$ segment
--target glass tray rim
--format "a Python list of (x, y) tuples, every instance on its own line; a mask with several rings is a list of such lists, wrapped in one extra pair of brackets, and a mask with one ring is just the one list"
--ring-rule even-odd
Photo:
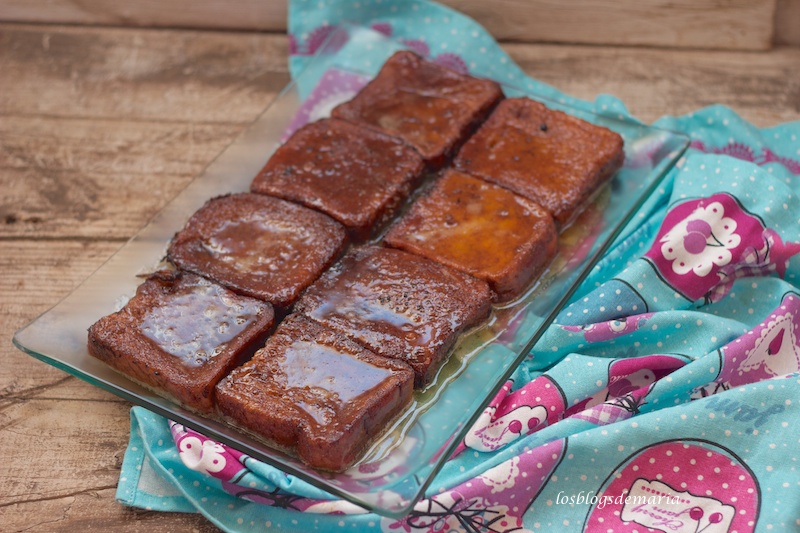
[[(46, 328), (48, 318), (78, 294), (138, 242), (147, 237), (149, 229), (165, 225), (164, 215), (183, 201), (201, 204), (211, 197), (194, 197), (197, 187), (216, 173), (213, 169), (235, 156), (242, 157), (243, 146), (248, 144), (244, 139), (254, 134), (285, 97), (298, 87), (299, 81), (304, 74), (300, 74), (297, 79), (293, 80), (270, 102), (248, 128), (214, 158), (208, 166), (182, 191), (166, 204), (163, 209), (104, 263), (58, 303), (16, 332), (12, 340), (17, 348), (37, 359), (167, 418), (194, 429), (208, 437), (227, 444), (299, 478), (318, 488), (385, 516), (400, 517), (407, 513), (424, 493), (455, 448), (483, 411), (479, 408), (474, 410), (466, 420), (459, 424), (457, 433), (444, 444), (432, 467), (424, 474), (413, 495), (391, 508), (384, 508), (359, 496), (313, 477), (301, 468), (270, 456), (274, 451), (257, 441), (233, 427), (186, 410), (146, 390), (133, 382), (121, 386), (113, 381), (129, 381), (120, 375), (110, 381), (100, 373), (94, 372), (90, 368), (103, 363), (89, 361), (89, 369), (77, 367), (62, 357), (36, 348), (26, 337), (34, 328)], [(552, 107), (589, 115), (613, 122), (624, 121), (628, 126), (662, 132), (677, 142), (678, 147), (664, 157), (651, 173), (651, 180), (624, 216), (613, 221), (613, 229), (582, 263), (578, 275), (536, 327), (525, 343), (520, 346), (513, 361), (505, 367), (500, 378), (493, 381), (484, 391), (483, 404), (494, 396), (539, 339), (546, 328), (570, 299), (578, 287), (646, 200), (659, 185), (689, 145), (689, 138), (682, 134), (639, 123), (627, 117), (623, 120), (597, 115), (503, 83), (506, 90), (527, 95)], [(358, 32), (371, 31), (357, 26), (346, 26), (331, 33), (312, 60), (311, 64), (323, 64), (338, 51), (337, 34), (343, 30), (350, 37)], [(272, 131), (269, 136), (276, 146), (284, 132)], [(176, 227), (160, 227), (170, 235), (182, 227), (182, 223)], [(405, 48), (382, 35), (378, 38), (398, 48)], [(264, 150), (264, 162), (273, 150)], [(146, 270), (154, 265), (140, 265), (141, 269)], [(169, 240), (164, 242), (164, 250)]]

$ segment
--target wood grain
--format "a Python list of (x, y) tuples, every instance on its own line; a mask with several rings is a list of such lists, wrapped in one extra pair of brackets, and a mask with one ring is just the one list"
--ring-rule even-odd
[(796, 46), (800, 46), (800, 1), (796, 0), (778, 0), (776, 8), (775, 23), (775, 36), (774, 41), (776, 45)]
[(88, 33), (84, 28), (46, 28), (6, 25), (0, 33), (0, 73), (0, 115), (60, 117), (129, 120), (239, 123), (252, 121), (288, 82), (286, 37), (260, 34), (236, 34), (185, 31), (172, 33), (156, 30), (99, 29)]
[[(88, 415), (85, 400), (47, 399), (31, 399), (13, 404), (0, 411), (0, 422), (4, 437), (0, 442), (0, 452), (6, 463), (0, 475), (3, 491), (0, 501), (2, 507), (23, 499), (30, 502), (49, 500), (92, 488), (111, 488), (116, 486), (127, 439), (124, 435), (129, 423), (129, 405), (122, 402), (96, 402)], [(69, 420), (72, 428), (68, 439), (60, 440), (60, 446), (53, 446), (49, 436), (52, 429), (52, 413), (56, 408), (62, 418)], [(43, 464), (60, 466), (34, 476), (30, 475), (28, 461), (32, 451)], [(81, 461), (80, 457), (93, 457), (93, 461)], [(70, 471), (70, 478), (63, 475), (65, 470)]]
[[(122, 246), (123, 242), (76, 240), (36, 240), (0, 239), (0, 301), (0, 353), (3, 363), (0, 367), (0, 406), (33, 397), (62, 398), (111, 399), (110, 395), (75, 379), (63, 380), (68, 374), (33, 359), (14, 348), (11, 342), (14, 332), (53, 306), (66, 296)], [(57, 393), (49, 389), (57, 387)]]
[(625, 102), (633, 115), (649, 123), (664, 115), (682, 115), (712, 104), (728, 105), (748, 120), (759, 126), (766, 127), (800, 118), (800, 80), (795, 65), (800, 65), (800, 48), (781, 47), (767, 54), (748, 52), (712, 51), (611, 47), (594, 47), (559, 45), (530, 45), (510, 44), (504, 47), (528, 74), (579, 98), (592, 100), (600, 93), (613, 94)]
[(478, 0), (443, 0), (448, 4), (480, 21), (492, 34), (503, 40), (530, 42), (539, 42), (661, 46), (669, 47), (756, 50), (768, 49), (772, 44), (775, 1), (771, 0), (738, 1), (712, 0), (703, 1), (683, 0), (585, 0), (576, 6), (574, 2), (563, 2), (556, 0), (499, 0), (491, 3)]
[[(123, 531), (127, 532), (214, 531), (214, 527), (200, 516), (156, 513), (126, 509), (114, 501), (114, 487), (128, 433), (128, 403), (17, 351), (9, 341), (14, 332), (65, 296), (96, 269), (256, 117), (288, 79), (285, 36), (227, 32), (0, 24), (0, 197), (0, 401), (0, 454), (6, 461), (0, 472), (0, 531)], [(528, 74), (577, 96), (590, 99), (602, 92), (620, 95), (634, 114), (649, 122), (666, 113), (681, 114), (718, 101), (732, 107), (762, 127), (800, 118), (799, 48), (778, 48), (767, 53), (515, 43), (504, 46)]]
[(93, 487), (44, 501), (19, 502), (0, 508), (0, 525), (4, 526), (4, 531), (18, 531), (28, 533), (71, 533), (93, 531), (123, 533), (189, 532), (194, 533), (212, 533), (220, 530), (199, 514), (163, 513), (125, 508), (114, 501), (115, 488)]
[(280, 32), (286, 30), (287, 10), (287, 0), (233, 0), (229, 1), (215, 0), (172, 0), (165, 2), (158, 0), (138, 0), (132, 3), (120, 0), (0, 0), (0, 20), (45, 23), (85, 24), (123, 26), (233, 29), (243, 29)]
[[(771, 46), (775, 25), (775, 0), (573, 0), (567, 3), (556, 0), (442, 0), (448, 5), (472, 17), (487, 28), (496, 38), (505, 41), (635, 45), (675, 47), (764, 50)], [(265, 31), (285, 31), (287, 15), (286, 0), (271, 1), (241, 0), (226, 2), (219, 0), (173, 0), (169, 2), (142, 0), (135, 2), (114, 0), (0, 0), (0, 20), (31, 22), (194, 28), (237, 29)], [(790, 10), (792, 0), (782, 0), (781, 6)]]

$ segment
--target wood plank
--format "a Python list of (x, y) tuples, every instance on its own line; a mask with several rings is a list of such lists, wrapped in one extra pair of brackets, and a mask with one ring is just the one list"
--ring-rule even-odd
[(3, 25), (0, 31), (0, 116), (42, 116), (126, 120), (240, 123), (251, 122), (289, 81), (287, 69), (287, 38), (281, 35), (239, 34), (187, 31), (175, 33), (155, 30), (97, 29)]
[(0, 205), (0, 236), (24, 236), (95, 237), (125, 239), (132, 235), (209, 164), (240, 132), (243, 126), (221, 124), (153, 123), (122, 121), (93, 121), (82, 119), (7, 117), (0, 124), (0, 170), (0, 185), (4, 192)]
[[(0, 69), (10, 74), (0, 78), (0, 115), (13, 116), (105, 118), (121, 121), (128, 120), (210, 123), (223, 122), (241, 124), (252, 120), (288, 78), (285, 41), (282, 37), (227, 33), (224, 37), (204, 32), (167, 32), (136, 30), (20, 27), (0, 25)], [(664, 113), (682, 113), (716, 101), (746, 110), (758, 107), (764, 125), (785, 119), (797, 110), (796, 50), (787, 49), (768, 54), (623, 48), (510, 44), (506, 47), (528, 73), (577, 96), (590, 98), (599, 92), (613, 93), (645, 111), (636, 114), (649, 121)], [(206, 74), (187, 83), (163, 69), (151, 76), (133, 76), (129, 63), (112, 61), (113, 57), (141, 56), (142, 42), (150, 43), (144, 65), (155, 62), (180, 64), (204, 72), (219, 70), (219, 75)], [(259, 76), (271, 79), (272, 90), (242, 75), (266, 53), (273, 55)], [(72, 50), (52, 56), (42, 50), (21, 52), (25, 47), (40, 47), (47, 38), (51, 44), (69, 42)], [(181, 104), (176, 110), (164, 104), (162, 95), (176, 85), (182, 88)], [(217, 42), (220, 55), (205, 55), (199, 51), (208, 42)], [(71, 98), (49, 87), (70, 84)], [(259, 97), (240, 98), (243, 84)], [(119, 104), (140, 95), (140, 105)], [(227, 101), (222, 109), (215, 105), (220, 101)], [(776, 105), (766, 106), (768, 99)], [(221, 54), (229, 54), (227, 62)]]
[(64, 170), (5, 169), (0, 177), (0, 185), (3, 189), (3, 199), (0, 205), (0, 237), (22, 237), (98, 238), (124, 240), (140, 229), (191, 181), (192, 176), (182, 175), (79, 172)]
[(775, 23), (775, 37), (774, 41), (776, 45), (800, 46), (800, 1), (796, 0), (778, 0), (776, 8)]
[[(4, 467), (0, 473), (0, 484), (4, 487), (0, 498), (0, 508), (16, 502), (47, 500), (91, 489), (116, 487), (126, 444), (129, 425), (129, 405), (121, 402), (88, 402), (80, 400), (33, 400), (15, 403), (0, 411), (0, 425), (3, 437), (0, 441), (0, 454), (4, 459)], [(30, 466), (32, 452), (39, 463), (50, 467), (32, 472)], [(52, 435), (58, 435), (58, 446), (53, 446)], [(82, 460), (90, 456), (92, 461)]]
[(6, 116), (0, 123), (0, 169), (37, 169), (43, 172), (54, 170), (113, 174), (148, 175), (161, 174), (183, 176), (195, 176), (242, 131), (246, 124), (126, 121), (122, 120), (95, 120), (33, 116)]
[[(621, 0), (576, 0), (566, 3), (555, 0), (498, 0), (494, 2), (479, 0), (443, 0), (446, 4), (472, 17), (482, 24), (497, 38), (504, 41), (637, 45), (677, 47), (764, 50), (771, 45), (774, 28), (775, 0)], [(2, 0), (0, 19), (28, 22), (147, 26), (285, 31), (286, 1), (239, 0), (235, 2), (174, 0), (166, 3), (155, 0), (128, 2), (116, 0)]]
[(4, 531), (24, 531), (28, 533), (71, 533), (89, 531), (97, 531), (121, 533), (190, 532), (195, 533), (214, 533), (220, 530), (199, 514), (165, 513), (125, 508), (114, 501), (115, 489), (101, 488), (92, 488), (69, 495), (49, 500), (16, 503), (0, 509), (0, 528)]
[(0, 0), (0, 20), (45, 23), (90, 24), (94, 25), (231, 29), (243, 29), (263, 31), (285, 31), (287, 16), (287, 0), (239, 0), (231, 1), (209, 0), (172, 0), (168, 2), (157, 0), (138, 0), (134, 2), (125, 2), (121, 0), (82, 0), (78, 2), (71, 0)]
[[(204, 532), (217, 531), (207, 520), (198, 515), (166, 514), (127, 509), (116, 503), (114, 496), (127, 440), (129, 424), (128, 404), (124, 402), (90, 402), (83, 400), (59, 400), (35, 399), (0, 410), (0, 453), (7, 465), (0, 473), (0, 531), (39, 531), (43, 532), (105, 530), (140, 532), (148, 531), (191, 530)], [(37, 464), (49, 465), (47, 469), (33, 471), (30, 466), (31, 451), (35, 452)]]
[[(0, 357), (5, 362), (0, 367), (0, 455), (6, 465), (0, 472), (0, 531), (23, 531), (58, 532), (95, 530), (152, 533), (156, 531), (218, 531), (200, 515), (166, 514), (127, 509), (115, 502), (114, 495), (129, 430), (129, 403), (19, 352), (8, 341), (0, 344)], [(71, 241), (42, 242), (21, 240), (0, 241), (0, 337), (10, 339), (13, 332), (66, 295), (118, 248), (119, 242)]]
[(0, 201), (0, 236), (52, 237), (129, 238), (227, 146), (272, 100), (288, 80), (284, 37), (243, 34), (211, 35), (200, 32), (180, 32), (167, 38), (163, 31), (94, 29), (90, 32), (70, 28), (4, 27), (0, 39), (0, 70), (11, 73), (0, 80), (0, 114), (7, 114), (0, 126), (0, 167), (8, 169), (0, 175), (4, 195)]
[(66, 296), (122, 246), (123, 242), (91, 241), (54, 241), (0, 240), (0, 338), (5, 339), (0, 345), (0, 359), (4, 362), (0, 367), (0, 406), (33, 398), (81, 398), (89, 400), (116, 400), (115, 396), (73, 378), (67, 379), (67, 373), (38, 361), (16, 349), (10, 341), (14, 333)]
[(682, 115), (712, 104), (722, 104), (730, 106), (746, 119), (759, 126), (765, 127), (800, 119), (800, 80), (796, 66), (800, 64), (800, 48), (779, 48), (767, 54), (718, 51), (640, 49), (621, 47), (595, 47), (556, 45), (532, 45), (510, 44), (504, 47), (526, 73), (567, 93), (591, 101), (599, 93), (613, 94), (625, 102), (633, 115), (649, 123), (664, 115)]
[(471, 16), (482, 23), (493, 35), (502, 40), (529, 42), (544, 42), (719, 49), (764, 50), (772, 46), (775, 0), (752, 0), (732, 2), (724, 0), (591, 0), (563, 2), (558, 0), (498, 0), (492, 3), (479, 0), (442, 0), (447, 4)]
[(145, 122), (28, 117), (6, 117), (0, 123), (0, 186), (4, 192), (0, 205), (0, 238), (4, 236), (129, 238), (229, 145), (246, 125)]
[[(0, 175), (4, 196), (0, 203), (0, 237), (66, 237), (126, 239), (136, 232), (196, 175), (243, 129), (247, 123), (213, 122), (216, 114), (201, 99), (215, 100), (218, 93), (228, 90), (220, 79), (213, 94), (198, 94), (195, 112), (185, 119), (204, 122), (166, 122), (160, 119), (86, 119), (82, 106), (65, 106), (60, 111), (81, 117), (8, 116), (0, 125), (0, 167), (8, 169)], [(771, 54), (569, 46), (507, 44), (511, 56), (531, 75), (580, 98), (593, 99), (598, 92), (613, 93), (629, 103), (633, 114), (650, 123), (666, 112), (679, 115), (716, 102), (729, 105), (760, 126), (797, 119), (800, 79), (789, 74), (800, 59), (797, 48), (780, 49)], [(39, 28), (16, 29), (23, 39), (39, 41), (46, 34), (57, 41), (65, 35), (75, 39), (74, 47), (99, 48), (115, 35), (132, 33), (144, 39), (155, 33), (151, 30), (119, 30), (97, 29), (75, 35), (73, 28)], [(95, 90), (84, 85), (76, 100), (83, 100), (84, 91), (106, 95), (92, 99), (96, 107), (108, 106), (111, 114), (117, 96), (99, 85)], [(251, 35), (230, 34), (227, 48), (237, 50), (238, 58), (231, 64), (252, 62), (242, 51)], [(147, 92), (149, 82), (131, 79), (117, 87), (121, 94)], [(138, 46), (136, 37), (121, 38), (106, 54), (116, 56)], [(148, 104), (136, 108), (137, 114), (147, 117), (160, 111), (160, 100), (151, 94)], [(14, 93), (28, 92), (26, 78), (8, 77), (3, 83)], [(97, 60), (92, 54), (74, 58), (73, 67), (87, 73)], [(45, 70), (48, 60), (37, 55), (28, 65), (30, 70)], [(182, 32), (171, 39), (160, 36), (163, 49), (171, 49), (170, 40), (185, 41)], [(195, 66), (203, 71), (219, 60), (209, 59)], [(51, 81), (43, 74), (35, 85), (43, 88)], [(4, 52), (0, 50), (0, 62), (15, 63)], [(228, 82), (235, 88), (241, 80), (235, 77)], [(276, 61), (275, 70), (286, 72)]]

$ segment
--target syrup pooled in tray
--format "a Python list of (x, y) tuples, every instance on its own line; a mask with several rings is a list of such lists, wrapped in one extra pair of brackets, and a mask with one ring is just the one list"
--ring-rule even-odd
[(334, 108), (332, 116), (378, 128), (392, 135), (402, 138), (416, 148), (431, 168), (440, 168), (460, 145), (485, 118), (503, 96), (500, 85), (493, 81), (469, 76), (424, 59), (410, 51), (399, 51), (388, 59), (376, 77), (351, 100)]
[(314, 246), (315, 235), (308, 229), (288, 224), (283, 221), (255, 216), (247, 219), (226, 221), (221, 224), (219, 230), (204, 243), (205, 248), (219, 260), (238, 270), (247, 272), (254, 277), (265, 278), (274, 276), (283, 269), (294, 270), (303, 268), (308, 247)]
[(269, 303), (236, 294), (217, 284), (193, 274), (184, 272), (159, 272), (150, 276), (121, 311), (104, 317), (89, 328), (89, 353), (148, 388), (192, 410), (205, 413), (213, 412), (213, 392), (216, 385), (230, 370), (240, 364), (258, 348), (274, 323), (274, 311)]
[(567, 226), (577, 215), (598, 188), (611, 179), (624, 162), (623, 138), (613, 131), (550, 108), (529, 98), (510, 98), (501, 102), (481, 127), (464, 145), (453, 162), (455, 168), (499, 185), (536, 202), (549, 211), (560, 228)]
[(447, 170), (427, 193), (418, 199), (405, 215), (391, 227), (385, 238), (387, 244), (428, 258), (487, 281), (494, 292), (498, 301), (507, 301), (517, 297), (538, 277), (556, 254), (558, 234), (551, 216), (540, 206), (534, 202), (491, 183), (454, 170)]
[[(274, 376), (276, 383), (285, 387), (286, 396), (296, 400), (297, 405), (310, 414), (318, 424), (323, 425), (330, 423), (334, 414), (359, 396), (375, 388), (392, 375), (391, 369), (379, 367), (357, 359), (326, 346), (304, 341), (290, 345), (283, 354), (282, 375), (278, 371)], [(321, 412), (318, 406), (319, 400), (331, 407)]]
[(267, 301), (278, 307), (286, 307), (292, 304), (302, 290), (313, 282), (333, 261), (344, 247), (347, 240), (345, 229), (337, 222), (327, 216), (297, 204), (264, 195), (243, 193), (214, 198), (201, 207), (189, 220), (184, 228), (173, 239), (166, 256), (178, 267), (212, 279), (236, 292)]
[(406, 364), (379, 356), (342, 335), (299, 315), (289, 315), (249, 362), (236, 369), (218, 385), (216, 391), (218, 410), (224, 418), (296, 456), (312, 467), (334, 471), (344, 470), (361, 456), (373, 438), (383, 430), (386, 424), (411, 404), (413, 388), (413, 372)]
[(222, 353), (229, 342), (236, 337), (257, 320), (262, 308), (240, 298), (232, 298), (229, 291), (220, 286), (200, 278), (196, 285), (187, 287), (175, 292), (170, 299), (169, 305), (153, 307), (143, 317), (139, 327), (144, 336), (151, 340), (164, 351), (179, 359), (180, 363), (187, 366), (200, 366)]
[(383, 226), (421, 180), (425, 165), (415, 149), (400, 139), (365, 126), (336, 119), (324, 119), (306, 125), (294, 133), (272, 156), (251, 185), (251, 192), (266, 194), (297, 202), (325, 213), (344, 225), (355, 240), (367, 239)]
[(297, 303), (296, 310), (314, 320), (346, 335), (378, 354), (407, 362), (415, 371), (415, 386), (422, 388), (429, 383), (461, 333), (489, 317), (491, 293), (485, 282), (421, 257), (397, 250), (375, 246), (367, 246), (352, 251), (337, 266), (324, 274), (311, 286)]

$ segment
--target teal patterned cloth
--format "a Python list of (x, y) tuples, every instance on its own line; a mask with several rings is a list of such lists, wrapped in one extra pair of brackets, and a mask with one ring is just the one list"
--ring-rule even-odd
[[(682, 117), (663, 117), (656, 125), (691, 136), (689, 150), (592, 272), (568, 305), (482, 415), (411, 514), (399, 521), (368, 513), (305, 483), (138, 407), (132, 410), (130, 443), (123, 464), (117, 498), (126, 505), (161, 511), (200, 512), (225, 531), (386, 531), (409, 532), (460, 531), (629, 531), (702, 532), (800, 530), (800, 155), (800, 122), (759, 130), (725, 107), (713, 106)], [(601, 114), (629, 116), (624, 104), (611, 96), (600, 96), (593, 102), (580, 101), (526, 76), (481, 27), (467, 17), (436, 4), (418, 0), (294, 0), (290, 2), (290, 64), (293, 75), (306, 71), (310, 58), (343, 20), (367, 27), (447, 65), (522, 88), (539, 96)], [(381, 65), (363, 46), (356, 52), (344, 44), (335, 56), (338, 63), (369, 74)]]

